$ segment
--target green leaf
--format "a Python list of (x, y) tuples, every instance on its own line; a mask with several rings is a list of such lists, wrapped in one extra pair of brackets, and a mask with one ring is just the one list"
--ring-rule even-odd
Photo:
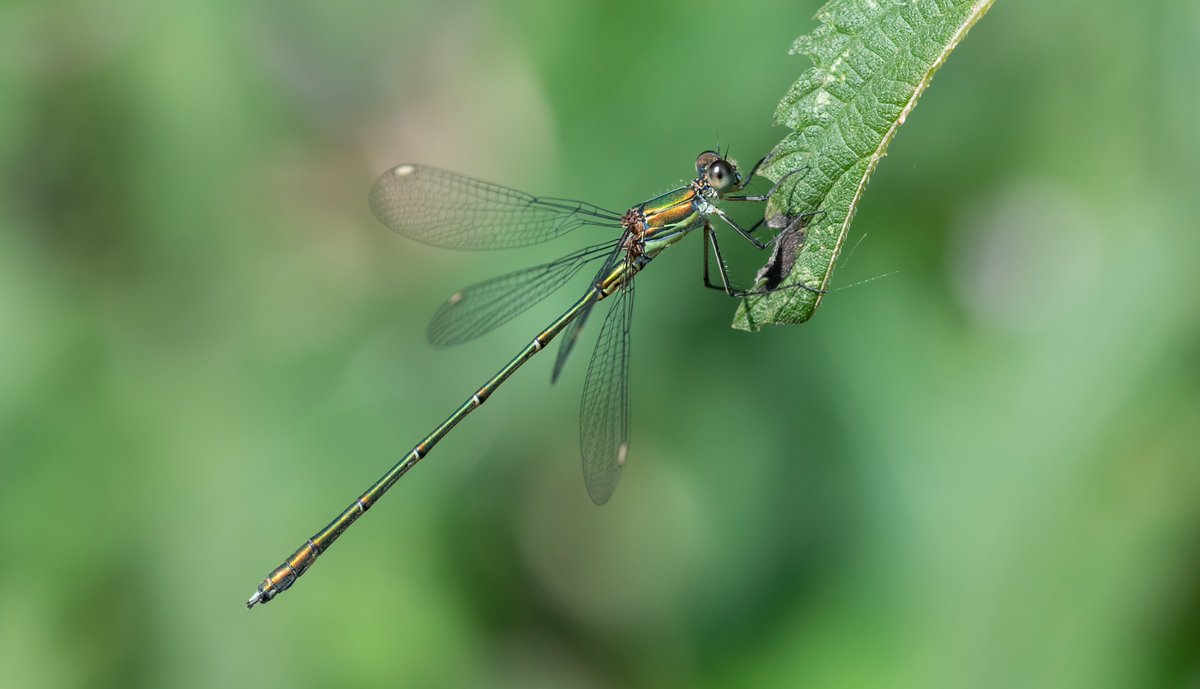
[[(794, 42), (791, 52), (810, 56), (814, 64), (790, 89), (778, 105), (774, 122), (793, 129), (774, 149), (762, 173), (773, 180), (783, 180), (766, 209), (769, 225), (781, 231), (770, 261), (758, 274), (758, 289), (800, 284), (826, 290), (855, 210), (872, 172), (934, 74), (970, 29), (989, 9), (993, 0), (831, 0), (816, 14), (821, 26)], [(745, 299), (734, 318), (734, 328), (757, 331), (764, 323), (792, 324), (805, 322), (819, 305), (822, 295), (802, 289), (785, 289)]]

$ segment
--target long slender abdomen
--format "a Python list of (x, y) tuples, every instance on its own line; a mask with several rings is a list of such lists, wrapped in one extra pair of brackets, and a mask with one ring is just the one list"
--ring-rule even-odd
[(309, 539), (260, 583), (255, 593), (247, 602), (247, 607), (268, 602), (280, 593), (291, 587), (338, 538), (409, 470), (428, 454), (432, 449), (450, 430), (487, 399), (498, 387), (522, 365), (542, 349), (589, 305), (605, 296), (593, 287), (569, 309), (536, 337), (498, 372), (479, 388), (444, 421), (417, 444), (414, 449), (396, 464), (325, 527)]

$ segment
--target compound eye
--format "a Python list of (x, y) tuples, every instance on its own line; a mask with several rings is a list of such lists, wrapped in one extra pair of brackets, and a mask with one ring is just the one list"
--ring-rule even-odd
[(708, 181), (711, 186), (718, 191), (723, 191), (727, 190), (733, 186), (735, 182), (735, 174), (731, 165), (727, 162), (723, 160), (718, 160), (709, 165), (707, 173)]
[(706, 175), (709, 166), (713, 163), (722, 159), (720, 155), (714, 151), (704, 151), (697, 157), (696, 164), (696, 172), (698, 176)]

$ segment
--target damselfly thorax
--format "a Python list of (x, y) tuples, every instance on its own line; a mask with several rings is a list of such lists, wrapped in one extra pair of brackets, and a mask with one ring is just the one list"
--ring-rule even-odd
[[(691, 231), (704, 227), (708, 217), (716, 208), (708, 201), (719, 194), (708, 181), (707, 164), (697, 178), (689, 185), (668, 192), (630, 208), (620, 219), (625, 232), (620, 245), (626, 252), (628, 266), (618, 267), (623, 277), (627, 268), (636, 274), (651, 260), (667, 248), (678, 242)], [(702, 154), (701, 158), (708, 162), (707, 154)]]

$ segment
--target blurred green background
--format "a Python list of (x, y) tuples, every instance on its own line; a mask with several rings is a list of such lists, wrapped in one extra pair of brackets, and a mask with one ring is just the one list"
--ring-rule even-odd
[[(794, 37), (811, 29), (818, 2), (560, 2), (168, 3), (71, 0), (0, 6), (0, 684), (4, 687), (1055, 687), (1200, 687), (1200, 286), (1196, 277), (1200, 6), (1195, 2), (998, 2), (940, 72), (870, 184), (825, 304), (809, 324), (750, 335), (729, 330), (734, 304), (700, 285), (700, 242), (687, 241), (639, 279), (633, 364), (633, 452), (616, 498), (602, 510), (589, 503), (579, 471), (577, 407), (588, 347), (552, 388), (549, 358), (536, 359), (422, 463), (292, 591), (251, 613), (242, 604), (267, 572), (384, 471), (571, 300), (565, 292), (487, 338), (450, 351), (427, 346), (425, 321), (454, 289), (588, 243), (577, 237), (527, 251), (464, 255), (425, 247), (382, 230), (365, 207), (373, 176), (397, 162), (423, 161), (544, 194), (579, 197), (619, 210), (686, 180), (696, 153), (719, 142), (748, 164), (785, 134), (769, 124), (775, 103), (808, 62), (785, 54)], [(739, 251), (738, 275), (749, 280), (762, 257)]]

